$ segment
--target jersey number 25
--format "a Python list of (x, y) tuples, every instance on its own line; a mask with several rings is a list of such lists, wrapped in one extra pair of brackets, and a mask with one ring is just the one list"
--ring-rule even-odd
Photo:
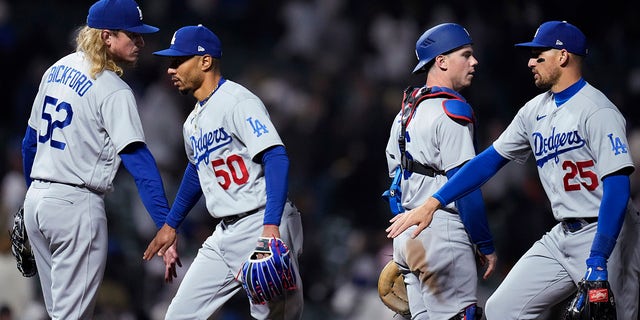
[[(581, 186), (583, 186), (589, 191), (595, 190), (599, 184), (597, 176), (595, 172), (587, 168), (594, 167), (594, 161), (592, 160), (574, 162), (567, 160), (562, 163), (562, 168), (569, 171), (565, 173), (563, 180), (565, 191), (575, 191), (580, 190)], [(580, 180), (576, 179), (578, 176)]]

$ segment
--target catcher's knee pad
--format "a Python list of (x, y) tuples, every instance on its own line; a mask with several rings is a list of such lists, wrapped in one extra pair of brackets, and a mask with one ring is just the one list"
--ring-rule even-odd
[(455, 316), (450, 319), (451, 320), (479, 320), (482, 318), (483, 314), (483, 309), (475, 304), (472, 304), (462, 310)]

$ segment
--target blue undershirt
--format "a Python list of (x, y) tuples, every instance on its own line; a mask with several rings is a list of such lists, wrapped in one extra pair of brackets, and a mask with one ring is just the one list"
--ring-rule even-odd
[(29, 126), (28, 125), (22, 143), (22, 150), (23, 172), (27, 188), (29, 187), (32, 181), (30, 177), (35, 156), (37, 149), (37, 131)]
[[(456, 201), (456, 206), (458, 209), (460, 217), (473, 243), (477, 246), (479, 251), (485, 255), (493, 253), (495, 250), (491, 233), (488, 224), (482, 193), (480, 189), (476, 189), (465, 196)], [(450, 179), (459, 171), (460, 167), (449, 170), (446, 174), (448, 179)]]
[(279, 226), (287, 197), (288, 187), (288, 179), (289, 159), (283, 146), (276, 146), (263, 153), (262, 160), (264, 166), (266, 185), (266, 190), (267, 198), (265, 210), (264, 224), (277, 225)]
[(195, 205), (203, 194), (201, 189), (196, 167), (193, 163), (188, 163), (183, 176), (181, 183), (177, 192), (176, 197), (165, 222), (168, 225), (175, 229), (179, 227), (188, 213)]
[(567, 101), (581, 89), (586, 85), (586, 81), (582, 78), (581, 77), (578, 81), (564, 90), (560, 92), (556, 93), (554, 93), (554, 100), (556, 104), (558, 107), (565, 103)]
[(121, 159), (124, 166), (133, 177), (136, 184), (139, 195), (143, 204), (149, 213), (158, 228), (162, 227), (169, 211), (169, 207), (162, 181), (155, 159), (145, 144), (141, 143), (132, 143), (119, 153)]
[(614, 248), (619, 234), (623, 224), (627, 204), (630, 194), (630, 180), (628, 175), (622, 174), (608, 175), (602, 179), (603, 185), (603, 196), (598, 216), (598, 224), (596, 234), (593, 241), (590, 253), (590, 257), (600, 257), (608, 259)]

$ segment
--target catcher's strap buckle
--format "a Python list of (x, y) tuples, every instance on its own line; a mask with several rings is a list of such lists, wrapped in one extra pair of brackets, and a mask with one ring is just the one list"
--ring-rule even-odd
[(562, 226), (565, 232), (569, 232), (572, 233), (580, 230), (586, 226), (592, 223), (594, 223), (598, 221), (598, 217), (593, 217), (591, 218), (569, 218), (562, 220)]
[(402, 168), (407, 171), (412, 172), (431, 177), (434, 177), (438, 175), (445, 175), (446, 173), (441, 170), (437, 170), (431, 167), (416, 161), (412, 159), (408, 159), (404, 155), (401, 159), (402, 164)]
[(402, 205), (401, 176), (402, 178), (402, 168), (399, 166), (395, 168), (394, 178), (388, 190), (383, 192), (382, 197), (385, 200), (389, 203), (391, 212), (396, 215), (405, 211)]

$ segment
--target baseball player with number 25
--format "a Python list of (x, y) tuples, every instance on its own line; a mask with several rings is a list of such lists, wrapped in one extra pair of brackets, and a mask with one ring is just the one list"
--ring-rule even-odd
[[(134, 178), (142, 201), (159, 229), (164, 222), (169, 207), (155, 160), (145, 144), (143, 130), (132, 89), (119, 77), (124, 73), (122, 67), (134, 65), (144, 44), (142, 34), (157, 32), (158, 28), (143, 24), (142, 12), (134, 0), (99, 0), (90, 7), (87, 18), (87, 25), (78, 30), (76, 51), (60, 59), (45, 72), (33, 104), (23, 144), (24, 173), (28, 189), (24, 205), (24, 223), (34, 254), (47, 313), (53, 319), (91, 319), (107, 261), (108, 243), (107, 217), (105, 213), (104, 195), (113, 189), (112, 182), (121, 163)], [(177, 258), (174, 246), (166, 257)], [(170, 262), (167, 271), (174, 267)]]
[(163, 226), (144, 253), (144, 259), (150, 259), (157, 253), (161, 255), (176, 239), (176, 230), (203, 193), (209, 214), (221, 220), (210, 237), (206, 239), (185, 276), (165, 315), (167, 320), (192, 319), (206, 319), (216, 312), (235, 294), (245, 288), (250, 302), (252, 318), (261, 319), (301, 319), (303, 306), (302, 283), (298, 271), (298, 256), (302, 250), (303, 233), (300, 213), (287, 198), (289, 160), (282, 141), (270, 119), (267, 109), (258, 97), (239, 84), (224, 78), (220, 71), (222, 52), (221, 41), (212, 31), (202, 25), (181, 27), (174, 34), (169, 48), (153, 54), (170, 58), (168, 72), (174, 85), (184, 94), (191, 93), (198, 101), (184, 123), (183, 132), (188, 163), (174, 203)]
[(542, 185), (550, 201), (552, 212), (558, 223), (529, 249), (513, 267), (485, 305), (487, 319), (537, 319), (545, 310), (571, 296), (579, 282), (589, 287), (598, 282), (609, 282), (615, 301), (615, 308), (611, 313), (584, 315), (581, 311), (598, 310), (597, 304), (610, 304), (614, 301), (604, 289), (576, 300), (575, 310), (570, 310), (569, 316), (573, 319), (614, 319), (637, 320), (638, 304), (638, 242), (640, 217), (630, 204), (630, 174), (635, 170), (627, 145), (625, 120), (615, 105), (602, 93), (582, 78), (582, 63), (587, 54), (586, 37), (577, 27), (564, 21), (549, 21), (540, 25), (532, 41), (515, 45), (531, 49), (528, 63), (536, 86), (547, 91), (534, 97), (520, 109), (511, 123), (492, 145), (465, 165), (459, 172), (422, 205), (407, 213), (396, 216), (387, 230), (389, 237), (395, 237), (412, 225), (418, 226), (413, 233), (427, 232), (435, 210), (478, 188), (508, 162), (512, 160), (522, 164), (530, 155), (534, 156)]

